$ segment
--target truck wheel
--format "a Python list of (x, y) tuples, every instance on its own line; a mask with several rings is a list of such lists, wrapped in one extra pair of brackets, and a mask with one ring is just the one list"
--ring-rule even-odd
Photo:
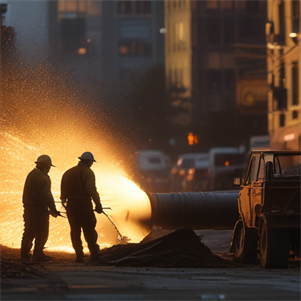
[(249, 228), (245, 227), (242, 221), (239, 221), (236, 225), (233, 244), (234, 252), (239, 259), (241, 259), (242, 263), (247, 264), (251, 264), (256, 263), (257, 257), (257, 242), (258, 238), (257, 229)]
[(283, 269), (288, 268), (289, 254), (289, 235), (285, 230), (281, 229), (268, 229), (266, 220), (261, 224), (260, 237), (260, 260), (263, 267), (272, 269), (276, 268)]

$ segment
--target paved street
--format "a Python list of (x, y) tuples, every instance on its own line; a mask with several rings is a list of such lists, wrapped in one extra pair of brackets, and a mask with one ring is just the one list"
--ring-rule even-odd
[(291, 268), (287, 270), (266, 270), (257, 265), (243, 268), (225, 269), (169, 269), (147, 268), (121, 268), (69, 263), (64, 264), (53, 264), (49, 263), (39, 268), (48, 270), (47, 276), (42, 279), (35, 279), (27, 280), (13, 279), (9, 280), (11, 288), (2, 289), (1, 300), (300, 300), (300, 268)]
[[(210, 269), (206, 268), (184, 269), (116, 267), (73, 263), (74, 255), (59, 255), (50, 263), (33, 265), (43, 277), (27, 278), (8, 278), (2, 279), (2, 285), (1, 300), (300, 300), (300, 261), (291, 261), (289, 270), (269, 270), (262, 268), (260, 264), (231, 268), (216, 268)], [(224, 254), (229, 248), (231, 237), (231, 231), (202, 230), (196, 231), (198, 235), (202, 235), (202, 241), (218, 254)]]

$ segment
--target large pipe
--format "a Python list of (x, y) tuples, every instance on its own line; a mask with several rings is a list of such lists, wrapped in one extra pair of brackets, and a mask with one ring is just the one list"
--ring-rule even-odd
[(239, 217), (238, 208), (238, 197), (239, 191), (218, 191), (216, 192), (193, 192), (171, 193), (149, 193), (149, 197), (152, 210), (152, 225), (158, 228), (169, 230), (174, 230), (190, 226), (193, 230), (210, 229), (233, 229), (235, 224)]

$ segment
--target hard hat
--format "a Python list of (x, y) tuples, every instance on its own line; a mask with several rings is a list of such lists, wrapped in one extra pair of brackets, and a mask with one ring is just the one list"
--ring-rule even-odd
[(56, 166), (52, 165), (52, 161), (50, 157), (47, 155), (42, 155), (38, 157), (36, 162), (34, 163), (38, 164), (36, 163), (41, 163), (48, 166), (52, 166), (54, 167)]
[(79, 159), (84, 160), (90, 160), (96, 162), (94, 159), (94, 157), (92, 153), (90, 152), (85, 152), (80, 156), (82, 157), (78, 157)]

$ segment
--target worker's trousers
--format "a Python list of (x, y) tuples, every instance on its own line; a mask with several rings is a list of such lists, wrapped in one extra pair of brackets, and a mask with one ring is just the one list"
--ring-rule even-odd
[(71, 230), (70, 234), (73, 247), (76, 253), (77, 257), (83, 257), (83, 247), (81, 237), (81, 229), (83, 230), (84, 236), (91, 254), (91, 257), (97, 257), (99, 249), (99, 245), (97, 243), (98, 235), (95, 229), (96, 225), (96, 218), (93, 209), (91, 201), (87, 202), (82, 202), (78, 201), (68, 200), (67, 207), (67, 215), (69, 222)]
[(25, 208), (23, 216), (24, 222), (24, 231), (21, 244), (21, 255), (25, 256), (29, 253), (33, 245), (33, 241), (35, 238), (34, 255), (39, 256), (43, 254), (43, 250), (46, 243), (48, 239), (49, 231), (49, 215), (48, 210), (38, 210), (34, 208)]

